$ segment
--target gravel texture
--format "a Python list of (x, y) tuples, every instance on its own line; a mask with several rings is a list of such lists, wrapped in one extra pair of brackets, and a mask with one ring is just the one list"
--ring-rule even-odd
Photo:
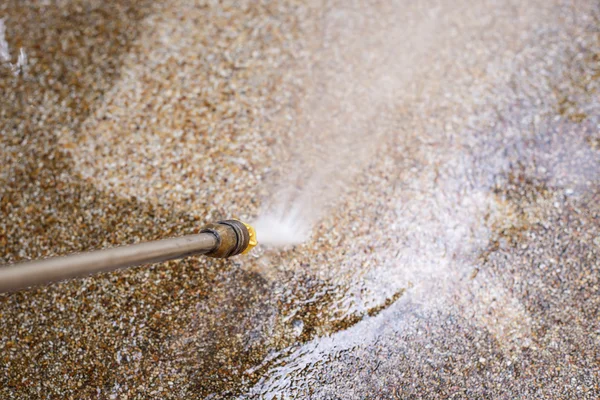
[[(274, 209), (292, 207), (313, 235), (304, 244), (281, 249), (256, 248), (250, 255), (228, 260), (197, 258), (139, 267), (0, 296), (0, 397), (8, 399), (287, 398), (600, 398), (600, 51), (600, 10), (596, 0), (410, 1), (104, 1), (84, 0), (36, 1), (7, 0), (0, 5), (11, 60), (0, 59), (0, 262), (7, 263), (197, 232), (207, 222), (234, 216), (250, 222)], [(16, 69), (19, 47), (27, 54), (27, 66)]]

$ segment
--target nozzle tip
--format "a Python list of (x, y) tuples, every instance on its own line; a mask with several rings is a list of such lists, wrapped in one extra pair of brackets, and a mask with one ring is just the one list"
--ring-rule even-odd
[(211, 232), (217, 239), (217, 245), (213, 250), (205, 255), (218, 258), (228, 258), (240, 254), (248, 252), (257, 245), (255, 230), (249, 225), (237, 220), (231, 220), (219, 221), (218, 223), (205, 226), (201, 232)]
[(246, 223), (242, 222), (242, 223), (246, 228), (248, 231), (249, 235), (249, 239), (248, 244), (246, 248), (242, 253), (242, 254), (246, 254), (252, 250), (258, 244), (256, 232), (254, 228), (250, 225)]

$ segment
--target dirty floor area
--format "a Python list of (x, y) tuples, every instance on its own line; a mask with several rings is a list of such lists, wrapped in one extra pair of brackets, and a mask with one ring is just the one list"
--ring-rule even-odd
[[(0, 264), (194, 233), (207, 222), (234, 217), (251, 222), (273, 209), (291, 207), (310, 235), (303, 244), (278, 248), (259, 247), (250, 254), (229, 260), (194, 258), (141, 267), (0, 295), (0, 397), (4, 399), (292, 399), (516, 398), (589, 399), (600, 398), (600, 5), (596, 0), (484, 0), (252, 1), (6, 0), (0, 6), (5, 53), (0, 42)], [(19, 48), (27, 55), (27, 63), (18, 64)]]

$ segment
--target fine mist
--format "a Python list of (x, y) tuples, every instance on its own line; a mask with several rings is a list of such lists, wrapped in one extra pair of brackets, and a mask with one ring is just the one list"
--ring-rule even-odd
[(288, 146), (293, 149), (288, 164), (283, 167), (281, 177), (272, 183), (275, 188), (265, 203), (259, 216), (254, 223), (259, 234), (261, 244), (272, 246), (296, 245), (305, 241), (310, 237), (313, 228), (329, 207), (333, 207), (348, 185), (376, 154), (387, 136), (395, 134), (395, 117), (403, 112), (399, 98), (405, 103), (414, 94), (416, 86), (413, 81), (415, 69), (426, 52), (435, 29), (434, 8), (410, 4), (399, 7), (395, 4), (373, 7), (341, 1), (317, 18), (313, 29), (318, 32), (319, 42), (314, 44), (302, 88), (305, 94), (298, 104), (295, 123), (298, 133)]

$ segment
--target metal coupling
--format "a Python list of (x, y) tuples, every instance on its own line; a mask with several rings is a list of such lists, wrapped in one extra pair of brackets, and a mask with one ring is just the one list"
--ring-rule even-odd
[(257, 244), (255, 231), (252, 227), (237, 220), (226, 220), (206, 225), (199, 233), (210, 233), (214, 235), (217, 241), (216, 247), (205, 255), (216, 258), (226, 258), (250, 251)]

